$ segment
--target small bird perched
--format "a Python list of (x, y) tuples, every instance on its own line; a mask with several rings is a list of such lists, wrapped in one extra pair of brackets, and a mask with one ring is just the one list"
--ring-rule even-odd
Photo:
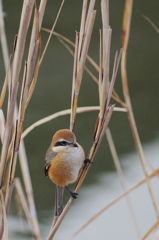
[(73, 198), (77, 198), (78, 193), (73, 192), (68, 189), (67, 185), (76, 181), (80, 170), (84, 161), (85, 157), (84, 151), (82, 147), (76, 142), (76, 137), (74, 133), (68, 129), (63, 129), (56, 132), (53, 137), (52, 140), (51, 144), (46, 154), (46, 159), (45, 157), (46, 162), (44, 170), (45, 170), (45, 176), (49, 176), (53, 183), (57, 185), (56, 208), (55, 216), (56, 215), (60, 215), (62, 211), (62, 203), (63, 187), (66, 187), (69, 192)]

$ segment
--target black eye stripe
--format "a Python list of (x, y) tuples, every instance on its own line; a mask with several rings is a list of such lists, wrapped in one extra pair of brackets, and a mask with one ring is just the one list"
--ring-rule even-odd
[(55, 147), (58, 146), (64, 146), (69, 145), (69, 143), (65, 141), (59, 141), (55, 143)]

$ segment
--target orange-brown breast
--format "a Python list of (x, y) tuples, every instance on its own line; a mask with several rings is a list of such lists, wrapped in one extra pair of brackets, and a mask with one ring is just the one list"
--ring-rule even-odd
[(60, 153), (58, 153), (56, 157), (52, 160), (51, 165), (49, 169), (49, 170), (48, 174), (51, 180), (56, 184), (60, 186), (64, 186), (68, 184), (68, 183), (73, 181), (74, 179), (74, 175), (72, 173), (72, 163), (67, 161), (66, 161), (62, 158)]

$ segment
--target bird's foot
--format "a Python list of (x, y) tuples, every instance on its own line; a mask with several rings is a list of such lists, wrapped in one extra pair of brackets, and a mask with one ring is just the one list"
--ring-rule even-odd
[(66, 185), (65, 188), (66, 188), (73, 199), (76, 199), (79, 194), (70, 190), (69, 189)]
[(75, 199), (77, 198), (79, 194), (75, 192), (69, 191), (71, 192), (69, 192), (72, 198)]
[(87, 159), (84, 160), (84, 163), (87, 164), (87, 163), (94, 164), (91, 160), (87, 158)]

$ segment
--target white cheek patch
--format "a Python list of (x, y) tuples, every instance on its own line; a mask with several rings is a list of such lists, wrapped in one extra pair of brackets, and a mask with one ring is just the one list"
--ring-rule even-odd
[(67, 146), (55, 146), (57, 147), (53, 147), (52, 150), (54, 152), (58, 152), (56, 153), (61, 152), (65, 152), (72, 153), (77, 151), (78, 149), (78, 147), (75, 147), (71, 146), (73, 147)]
[(53, 147), (52, 150), (54, 152), (61, 152), (65, 150), (66, 148), (66, 146), (55, 146), (57, 147)]

